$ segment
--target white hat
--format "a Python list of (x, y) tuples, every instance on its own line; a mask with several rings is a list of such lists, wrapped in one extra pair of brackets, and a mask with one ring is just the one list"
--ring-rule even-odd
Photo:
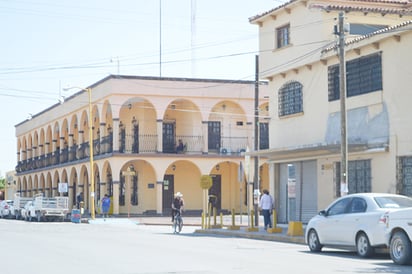
[(183, 197), (183, 194), (179, 192), (178, 191), (175, 195), (175, 197)]

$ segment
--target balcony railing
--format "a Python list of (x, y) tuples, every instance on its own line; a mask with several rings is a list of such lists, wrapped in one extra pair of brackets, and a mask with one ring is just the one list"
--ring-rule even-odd
[[(17, 173), (49, 167), (81, 160), (89, 158), (90, 154), (89, 142), (85, 142), (79, 145), (75, 145), (39, 156), (24, 160), (18, 162), (16, 169)], [(153, 153), (157, 153), (158, 136), (155, 134), (148, 134), (138, 135), (138, 140), (135, 139), (133, 134), (123, 134), (123, 138), (119, 139), (119, 152), (126, 154)], [(209, 153), (216, 153), (222, 155), (236, 155), (245, 151), (248, 141), (247, 137), (226, 137), (222, 136), (220, 141), (221, 145), (219, 151), (209, 151)], [(185, 146), (185, 154), (203, 154), (204, 140), (202, 135), (177, 135), (175, 138), (175, 144), (180, 138)], [(94, 156), (101, 155), (113, 152), (113, 135), (109, 134), (101, 139), (93, 140)]]

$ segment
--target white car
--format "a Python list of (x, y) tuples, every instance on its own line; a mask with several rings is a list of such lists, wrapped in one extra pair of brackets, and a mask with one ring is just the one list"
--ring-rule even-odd
[(412, 199), (402, 195), (379, 193), (358, 193), (340, 197), (324, 210), (310, 220), (306, 228), (305, 235), (305, 240), (312, 252), (320, 252), (323, 247), (331, 247), (354, 250), (362, 257), (369, 257), (373, 255), (376, 248), (380, 247), (387, 248), (388, 246), (386, 221), (385, 217), (388, 212), (394, 212), (402, 208), (412, 207)]
[(34, 209), (33, 201), (28, 201), (25, 205), (21, 210), (21, 215), (22, 219), (26, 220), (27, 221), (31, 221), (36, 218), (35, 212)]
[(10, 218), (14, 216), (14, 213), (13, 200), (4, 200), (0, 202), (0, 217), (3, 218)]

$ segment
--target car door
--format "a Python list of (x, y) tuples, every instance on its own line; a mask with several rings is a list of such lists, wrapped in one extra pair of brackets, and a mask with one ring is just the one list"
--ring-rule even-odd
[(343, 242), (341, 238), (341, 234), (346, 231), (343, 225), (344, 221), (345, 223), (345, 218), (347, 214), (347, 209), (351, 199), (349, 198), (345, 198), (337, 201), (327, 209), (325, 217), (318, 223), (318, 234), (321, 239), (322, 244), (329, 245), (341, 245)]
[(343, 214), (341, 222), (340, 239), (342, 245), (350, 246), (354, 246), (356, 243), (356, 234), (361, 227), (363, 226), (362, 223), (367, 222), (368, 217), (365, 214), (366, 207), (366, 203), (363, 198), (358, 197), (354, 197), (349, 203), (345, 214)]

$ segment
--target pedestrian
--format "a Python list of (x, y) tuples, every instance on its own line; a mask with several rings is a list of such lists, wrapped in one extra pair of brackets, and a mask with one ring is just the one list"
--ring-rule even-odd
[(81, 205), (81, 202), (83, 202), (83, 192), (81, 192), (77, 195), (76, 200), (76, 204), (78, 209), (80, 209)]
[(105, 193), (104, 197), (103, 197), (101, 202), (102, 206), (102, 210), (103, 218), (107, 218), (109, 217), (108, 214), (110, 207), (111, 200), (110, 199), (107, 193), (106, 195)]
[(268, 228), (272, 228), (271, 215), (272, 210), (274, 206), (273, 199), (270, 195), (268, 190), (264, 189), (263, 191), (263, 195), (261, 196), (259, 204), (259, 208), (261, 209), (263, 217), (264, 217), (264, 227), (266, 231)]
[(179, 139), (178, 142), (178, 144), (176, 148), (176, 153), (183, 153), (184, 147), (184, 145), (181, 139)]

